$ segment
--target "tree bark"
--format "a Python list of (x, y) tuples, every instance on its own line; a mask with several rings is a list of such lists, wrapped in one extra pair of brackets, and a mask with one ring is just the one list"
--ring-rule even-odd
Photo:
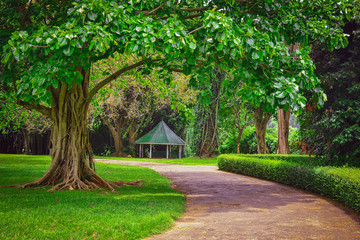
[(59, 87), (56, 89), (51, 86), (52, 98), (51, 118), (53, 123), (52, 130), (52, 162), (50, 167), (46, 173), (39, 179), (24, 185), (22, 187), (44, 186), (49, 185), (53, 186), (52, 190), (64, 190), (105, 188), (109, 190), (114, 191), (116, 187), (121, 185), (121, 183), (110, 182), (103, 179), (95, 172), (91, 148), (89, 141), (89, 133), (87, 127), (87, 115), (89, 105), (86, 98), (88, 93), (89, 73), (82, 71), (84, 79), (80, 86), (74, 82), (72, 88), (68, 89), (68, 84), (59, 82)]
[(112, 156), (123, 157), (127, 155), (122, 151), (123, 145), (123, 139), (122, 137), (124, 126), (125, 128), (124, 123), (125, 120), (121, 116), (118, 118), (113, 119), (115, 123), (113, 124), (109, 121), (112, 121), (106, 118), (108, 117), (100, 115), (101, 118), (110, 131), (114, 141), (115, 151), (112, 155)]
[(241, 115), (240, 117), (241, 109), (241, 105), (237, 110), (235, 107), (234, 112), (235, 110), (235, 115), (234, 124), (238, 130), (239, 131), (237, 141), (237, 154), (240, 154), (240, 142), (242, 135), (244, 128), (245, 130), (246, 124), (248, 113), (246, 113), (244, 117), (244, 121), (242, 125), (241, 120)]
[(136, 122), (135, 120), (130, 124), (129, 133), (129, 143), (130, 147), (132, 150), (131, 152), (135, 154), (135, 142), (137, 137), (137, 133), (136, 129), (137, 130)]
[(239, 130), (237, 141), (237, 154), (240, 154), (240, 142), (244, 128), (245, 128), (245, 126), (243, 127), (237, 130)]
[(256, 109), (255, 110), (254, 114), (255, 126), (255, 134), (257, 142), (257, 150), (258, 154), (267, 154), (269, 153), (269, 149), (266, 144), (265, 138), (266, 132), (267, 122), (268, 122), (270, 118), (270, 114), (268, 113), (264, 113), (262, 109), (262, 105)]
[(211, 87), (212, 95), (210, 104), (207, 108), (201, 103), (199, 107), (199, 112), (197, 118), (198, 122), (197, 123), (199, 130), (201, 130), (199, 142), (197, 146), (198, 151), (197, 152), (197, 156), (203, 156), (212, 157), (218, 144), (218, 128), (217, 124), (218, 118), (219, 103), (221, 91), (221, 83), (225, 77), (223, 73), (218, 70), (215, 71), (215, 76), (212, 76), (211, 81), (212, 85)]
[(278, 109), (278, 139), (277, 150), (277, 154), (290, 154), (289, 141), (288, 143), (289, 133), (289, 126), (290, 112), (290, 108), (287, 112), (283, 109)]

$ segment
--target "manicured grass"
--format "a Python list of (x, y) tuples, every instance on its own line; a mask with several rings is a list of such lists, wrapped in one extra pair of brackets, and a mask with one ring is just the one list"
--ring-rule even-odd
[[(173, 225), (175, 219), (179, 217), (184, 210), (184, 196), (171, 188), (169, 180), (150, 169), (139, 167), (100, 163), (96, 163), (97, 171), (105, 179), (117, 181), (133, 181), (139, 179), (145, 180), (143, 187), (127, 186), (117, 189), (117, 194), (103, 190), (85, 191), (56, 191), (52, 193), (45, 191), (48, 189), (21, 189), (5, 187), (0, 187), (0, 239), (135, 239), (140, 239), (164, 231)], [(31, 156), (0, 154), (0, 185), (23, 184), (42, 176), (50, 164), (50, 156)]]
[(151, 158), (153, 159), (145, 158), (131, 158), (117, 157), (113, 157), (97, 156), (94, 158), (101, 159), (111, 159), (115, 160), (134, 161), (150, 162), (163, 163), (169, 164), (190, 165), (196, 165), (213, 166), (217, 166), (218, 162), (217, 158), (216, 157), (212, 158), (204, 158), (194, 157), (178, 159), (161, 159)]

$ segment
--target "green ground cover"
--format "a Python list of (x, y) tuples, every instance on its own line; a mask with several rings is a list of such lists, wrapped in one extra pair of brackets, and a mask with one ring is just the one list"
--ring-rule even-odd
[(318, 163), (307, 160), (301, 156), (292, 155), (286, 156), (282, 155), (278, 156), (274, 155), (265, 158), (257, 156), (247, 155), (223, 154), (218, 157), (219, 163), (218, 162), (219, 169), (227, 171), (251, 176), (274, 181), (321, 194), (344, 203), (348, 206), (360, 212), (360, 168), (350, 167), (345, 167), (323, 166), (323, 164)]
[[(184, 196), (171, 188), (169, 180), (150, 169), (132, 166), (125, 166), (112, 164), (96, 163), (97, 171), (103, 178), (116, 181), (133, 181), (139, 179), (145, 180), (142, 187), (134, 186), (127, 186), (117, 189), (117, 194), (103, 190), (85, 191), (56, 191), (51, 193), (46, 191), (48, 189), (21, 189), (5, 187), (0, 187), (0, 239), (91, 239), (95, 238), (106, 239), (140, 239), (150, 235), (162, 232), (172, 226), (175, 219), (179, 217), (184, 210)], [(0, 185), (23, 184), (42, 176), (50, 164), (50, 156), (32, 156), (0, 154)]]
[(216, 157), (212, 158), (205, 158), (193, 157), (177, 159), (161, 159), (151, 158), (153, 159), (145, 158), (133, 158), (117, 157), (113, 157), (97, 156), (94, 158), (101, 159), (111, 159), (115, 160), (134, 161), (150, 162), (163, 163), (169, 164), (190, 165), (196, 165), (213, 166), (217, 166), (218, 162), (218, 160)]

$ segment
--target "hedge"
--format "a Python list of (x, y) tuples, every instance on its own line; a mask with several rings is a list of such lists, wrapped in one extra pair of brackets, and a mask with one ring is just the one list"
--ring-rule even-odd
[(223, 154), (218, 156), (218, 165), (220, 170), (222, 170), (274, 181), (310, 191), (339, 201), (354, 209), (360, 213), (360, 168), (320, 166), (306, 165), (286, 160), (285, 162), (283, 155), (278, 160), (274, 154), (271, 159), (264, 159), (257, 156), (229, 154)]

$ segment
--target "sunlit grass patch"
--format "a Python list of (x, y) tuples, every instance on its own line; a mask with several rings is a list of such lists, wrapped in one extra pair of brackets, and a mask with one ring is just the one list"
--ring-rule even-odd
[(216, 157), (212, 158), (206, 158), (192, 157), (177, 159), (172, 159), (160, 158), (162, 159), (154, 158), (130, 158), (118, 157), (114, 157), (96, 156), (97, 159), (111, 159), (115, 160), (134, 161), (150, 162), (161, 163), (171, 164), (188, 165), (196, 165), (213, 166), (217, 166), (218, 161)]
[[(85, 239), (90, 238), (113, 239), (139, 239), (168, 229), (184, 210), (184, 198), (182, 194), (172, 189), (169, 180), (150, 169), (139, 167), (96, 163), (97, 172), (105, 179), (116, 181), (133, 181), (141, 178), (145, 183), (140, 187), (136, 186), (127, 186), (117, 189), (116, 193), (103, 190), (85, 191), (55, 191), (51, 193), (44, 189), (20, 189), (5, 187), (0, 188), (0, 239)], [(4, 155), (0, 154), (0, 185), (22, 184), (42, 176), (50, 164), (50, 157), (44, 156)]]

